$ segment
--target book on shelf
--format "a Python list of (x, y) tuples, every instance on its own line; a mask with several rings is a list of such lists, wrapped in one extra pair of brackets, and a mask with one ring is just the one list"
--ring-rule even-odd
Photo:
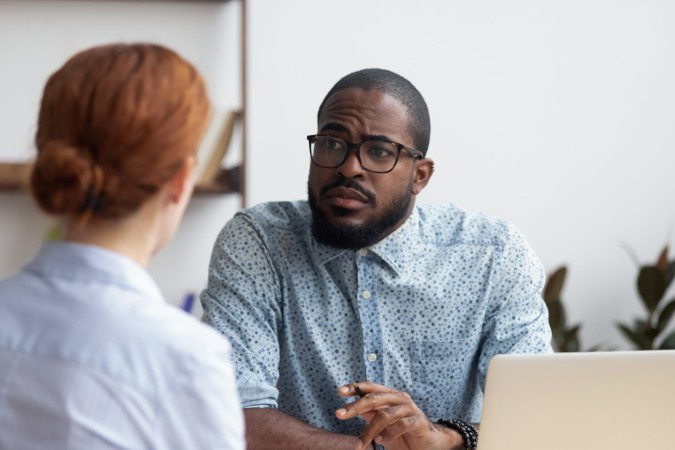
[(30, 175), (32, 168), (32, 162), (24, 162), (0, 163), (0, 189), (19, 190), (28, 189)]
[(239, 110), (233, 110), (217, 111), (213, 112), (210, 124), (206, 132), (197, 155), (196, 182), (197, 185), (206, 186), (213, 183), (217, 178), (222, 166), (222, 162), (231, 144), (233, 135), (241, 114)]

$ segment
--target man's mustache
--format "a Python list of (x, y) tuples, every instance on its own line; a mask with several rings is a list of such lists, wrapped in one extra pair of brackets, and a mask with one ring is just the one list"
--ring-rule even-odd
[(357, 182), (355, 180), (342, 177), (336, 181), (323, 186), (320, 190), (320, 196), (324, 196), (328, 190), (338, 187), (344, 187), (353, 189), (357, 191), (363, 195), (367, 198), (369, 202), (374, 203), (376, 198), (374, 193), (366, 189)]

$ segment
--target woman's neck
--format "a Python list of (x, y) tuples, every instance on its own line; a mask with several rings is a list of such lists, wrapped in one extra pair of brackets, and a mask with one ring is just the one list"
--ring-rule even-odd
[(106, 221), (91, 219), (83, 224), (78, 224), (76, 220), (66, 223), (64, 237), (65, 241), (96, 246), (125, 255), (135, 261), (143, 267), (147, 267), (151, 256), (155, 253), (159, 246), (160, 237), (158, 224), (159, 216), (152, 202), (149, 202), (133, 215), (120, 220), (112, 220)]

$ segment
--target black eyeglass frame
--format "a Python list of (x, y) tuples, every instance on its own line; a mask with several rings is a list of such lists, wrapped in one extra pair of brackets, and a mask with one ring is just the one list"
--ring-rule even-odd
[[(353, 148), (361, 168), (369, 172), (385, 174), (393, 171), (397, 164), (402, 150), (404, 150), (415, 159), (420, 160), (425, 158), (421, 151), (408, 147), (400, 143), (384, 139), (367, 139), (358, 143), (353, 143), (337, 137), (326, 134), (317, 134), (315, 135), (308, 135), (307, 138), (309, 145), (310, 156), (312, 163), (319, 167), (326, 168), (335, 168), (341, 166), (347, 159)], [(362, 144), (370, 141), (381, 142), (395, 145), (398, 151), (393, 165), (388, 171), (378, 171), (365, 167), (361, 159), (360, 150)], [(328, 137), (345, 142), (347, 146), (344, 158), (337, 164), (328, 166), (319, 164), (314, 160), (312, 152), (312, 144), (320, 137)]]

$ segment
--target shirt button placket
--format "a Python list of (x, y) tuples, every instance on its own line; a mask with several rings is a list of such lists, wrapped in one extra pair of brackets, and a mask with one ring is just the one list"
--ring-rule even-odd
[(362, 320), (361, 324), (363, 333), (363, 346), (364, 352), (363, 356), (366, 364), (366, 376), (369, 380), (381, 383), (384, 381), (382, 372), (380, 328), (377, 310), (377, 305), (375, 301), (375, 293), (372, 289), (375, 285), (373, 277), (373, 271), (376, 265), (374, 260), (369, 257), (370, 251), (366, 248), (358, 250), (356, 259), (358, 274), (357, 288), (359, 303), (359, 309)]

